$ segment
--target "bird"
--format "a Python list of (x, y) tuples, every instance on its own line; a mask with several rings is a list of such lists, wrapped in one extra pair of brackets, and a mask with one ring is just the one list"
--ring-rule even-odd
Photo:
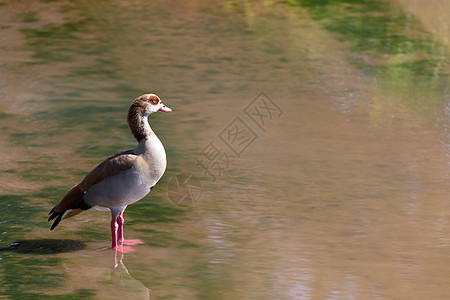
[(124, 221), (123, 214), (128, 205), (135, 203), (145, 197), (162, 177), (166, 169), (167, 164), (166, 153), (163, 145), (150, 126), (148, 120), (149, 115), (158, 111), (167, 112), (173, 111), (169, 107), (165, 106), (158, 96), (150, 93), (141, 95), (132, 102), (127, 115), (127, 123), (134, 137), (138, 143), (137, 147), (131, 150), (122, 151), (109, 157), (90, 171), (84, 179), (69, 190), (58, 204), (50, 210), (48, 221), (54, 220), (50, 230), (54, 229), (62, 220), (72, 217), (86, 210), (111, 210), (111, 224), (112, 248), (123, 253), (134, 251), (131, 247), (123, 246), (142, 243), (142, 240), (125, 240), (123, 234), (123, 227)]

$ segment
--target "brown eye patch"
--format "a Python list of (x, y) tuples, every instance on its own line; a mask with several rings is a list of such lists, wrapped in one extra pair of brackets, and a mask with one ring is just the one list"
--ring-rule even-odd
[(150, 97), (149, 101), (154, 105), (158, 104), (159, 103), (159, 99), (155, 97)]

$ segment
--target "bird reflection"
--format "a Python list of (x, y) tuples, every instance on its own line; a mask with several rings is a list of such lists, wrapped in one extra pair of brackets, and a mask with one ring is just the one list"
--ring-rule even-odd
[[(65, 258), (63, 263), (64, 275), (67, 285), (72, 287), (75, 290), (90, 290), (94, 292), (98, 298), (103, 299), (147, 299), (154, 299), (152, 295), (152, 291), (148, 288), (140, 281), (134, 278), (130, 273), (124, 263), (125, 255), (124, 251), (116, 250), (111, 251), (110, 247), (104, 247), (102, 242), (99, 248), (99, 243), (88, 243), (80, 241), (64, 239), (35, 239), (31, 240), (17, 240), (5, 247), (0, 249), (0, 251), (8, 251), (28, 255), (41, 255), (51, 257), (55, 255), (62, 256)], [(59, 272), (57, 266), (55, 266), (55, 272)]]
[(153, 299), (151, 289), (147, 288), (142, 282), (134, 278), (129, 272), (123, 261), (125, 257), (125, 253), (119, 250), (120, 251), (114, 251), (114, 266), (111, 272), (111, 276), (109, 284), (113, 285), (112, 286), (111, 294), (121, 295), (121, 298), (129, 296), (134, 298), (138, 297), (138, 299)]

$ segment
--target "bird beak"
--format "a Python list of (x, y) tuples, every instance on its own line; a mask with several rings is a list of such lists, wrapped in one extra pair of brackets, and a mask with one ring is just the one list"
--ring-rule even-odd
[(161, 102), (161, 106), (159, 110), (158, 111), (168, 112), (172, 112), (172, 109), (171, 109), (163, 104)]

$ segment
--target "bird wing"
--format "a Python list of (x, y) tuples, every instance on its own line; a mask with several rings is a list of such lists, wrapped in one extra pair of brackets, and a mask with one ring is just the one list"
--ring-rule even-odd
[(75, 207), (83, 197), (84, 193), (93, 185), (108, 177), (113, 176), (121, 172), (131, 168), (137, 156), (131, 149), (126, 151), (120, 152), (108, 158), (97, 166), (78, 184), (71, 189), (64, 197), (52, 210), (52, 212), (62, 212)]
[(108, 177), (116, 175), (122, 171), (127, 170), (131, 168), (137, 156), (131, 149), (126, 151), (120, 152), (108, 158), (96, 167), (85, 177), (83, 181), (79, 184), (81, 191), (85, 192), (93, 185)]

